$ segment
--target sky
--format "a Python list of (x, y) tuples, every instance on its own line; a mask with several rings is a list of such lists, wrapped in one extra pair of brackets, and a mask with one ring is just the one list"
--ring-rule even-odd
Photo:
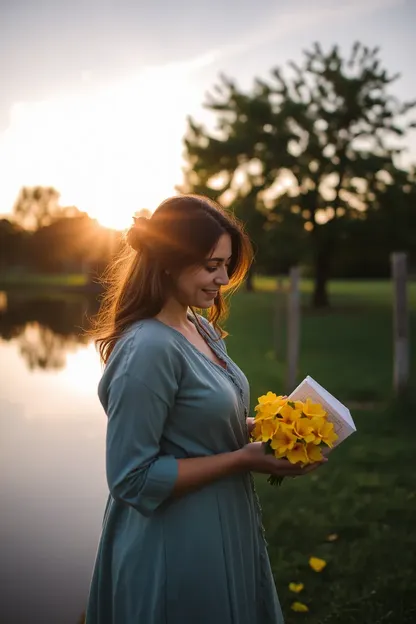
[[(174, 193), (175, 185), (182, 182), (183, 136), (189, 114), (202, 121), (207, 120), (202, 103), (222, 72), (234, 78), (241, 87), (249, 89), (255, 76), (267, 78), (272, 67), (283, 66), (289, 60), (301, 61), (302, 52), (318, 40), (325, 49), (337, 43), (346, 54), (356, 39), (369, 46), (379, 46), (381, 59), (389, 71), (402, 74), (393, 88), (394, 94), (405, 100), (416, 98), (413, 60), (416, 56), (416, 40), (413, 33), (416, 22), (416, 0), (234, 0), (205, 2), (194, 0), (75, 0), (68, 2), (51, 0), (0, 0), (0, 214), (10, 212), (22, 185), (52, 185), (60, 192), (62, 205), (75, 204), (105, 225), (122, 228), (130, 225), (132, 213), (144, 207), (153, 210), (162, 199)], [(414, 136), (406, 142), (409, 149), (408, 160), (416, 160), (416, 140)]]

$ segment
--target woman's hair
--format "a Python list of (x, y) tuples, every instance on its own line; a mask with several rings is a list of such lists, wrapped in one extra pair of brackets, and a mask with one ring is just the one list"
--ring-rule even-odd
[(134, 219), (134, 223), (127, 233), (126, 242), (118, 255), (106, 271), (102, 279), (105, 290), (99, 312), (93, 321), (92, 334), (103, 362), (107, 361), (118, 339), (131, 324), (142, 319), (155, 317), (162, 309), (171, 291), (172, 278), (186, 268), (195, 265), (202, 265), (218, 243), (219, 238), (226, 233), (231, 236), (232, 254), (228, 272), (230, 283), (220, 291), (208, 313), (208, 320), (212, 323), (221, 337), (226, 334), (218, 325), (227, 315), (227, 306), (221, 291), (231, 292), (240, 286), (250, 266), (252, 259), (252, 248), (249, 240), (238, 221), (210, 199), (195, 195), (183, 195), (170, 198), (162, 202), (150, 218), (140, 217)]

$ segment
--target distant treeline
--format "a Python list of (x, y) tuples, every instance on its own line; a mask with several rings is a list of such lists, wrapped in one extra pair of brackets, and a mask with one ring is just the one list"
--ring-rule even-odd
[[(26, 229), (13, 218), (0, 220), (0, 273), (18, 272), (55, 274), (66, 273), (82, 273), (94, 276), (101, 274), (120, 244), (121, 233), (102, 227), (85, 213), (78, 213), (71, 216), (57, 216), (47, 225), (40, 225), (36, 230)], [(403, 250), (409, 252), (411, 265), (416, 265), (416, 202), (397, 203), (393, 201), (389, 205), (364, 219), (349, 223), (344, 232), (344, 236), (338, 241), (331, 265), (331, 277), (387, 277), (390, 271), (389, 256), (392, 251)], [(305, 248), (311, 241), (295, 234), (292, 240), (286, 228), (281, 237), (278, 230), (270, 232), (270, 237), (262, 235), (261, 241), (253, 240), (256, 251), (256, 271), (271, 275), (284, 273), (302, 257), (305, 275), (314, 273), (312, 267), (305, 258)]]
[(18, 271), (32, 273), (76, 273), (80, 272), (96, 275), (102, 272), (120, 242), (120, 233), (115, 231), (103, 228), (86, 214), (80, 213), (71, 216), (62, 216), (54, 218), (50, 224), (41, 225), (36, 229), (26, 229), (15, 220), (0, 219), (0, 272), (4, 274), (13, 271)]
[[(102, 227), (97, 221), (73, 207), (60, 207), (58, 199), (60, 194), (53, 188), (33, 187), (22, 189), (16, 202), (11, 219), (0, 219), (0, 277), (14, 273), (35, 274), (57, 274), (82, 273), (94, 281), (102, 273), (121, 243), (122, 236), (120, 232)], [(315, 237), (326, 235), (320, 246), (331, 250), (330, 277), (347, 278), (369, 278), (388, 277), (390, 270), (390, 252), (402, 250), (408, 252), (411, 270), (416, 269), (416, 191), (415, 176), (413, 172), (385, 187), (358, 217), (341, 219), (326, 224), (326, 229), (316, 228)], [(316, 270), (315, 239), (306, 231), (298, 213), (286, 214), (284, 222), (270, 224), (257, 209), (253, 198), (252, 205), (246, 200), (244, 212), (238, 203), (230, 205), (229, 209), (236, 212), (247, 226), (255, 249), (255, 272), (269, 275), (286, 274), (291, 266), (301, 263), (304, 276), (314, 276)], [(253, 223), (253, 216), (258, 215), (258, 223)]]

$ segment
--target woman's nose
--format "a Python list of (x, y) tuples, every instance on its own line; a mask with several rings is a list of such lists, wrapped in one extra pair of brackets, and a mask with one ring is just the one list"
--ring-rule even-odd
[(227, 285), (229, 282), (229, 278), (227, 269), (224, 267), (221, 271), (219, 275), (214, 280), (217, 285)]

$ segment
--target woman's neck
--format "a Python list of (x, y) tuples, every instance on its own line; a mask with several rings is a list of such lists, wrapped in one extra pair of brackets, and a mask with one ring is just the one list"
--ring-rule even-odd
[(188, 313), (189, 309), (188, 306), (183, 305), (175, 299), (171, 298), (166, 303), (160, 312), (157, 314), (155, 318), (166, 324), (171, 326), (175, 328), (185, 328), (189, 327)]

